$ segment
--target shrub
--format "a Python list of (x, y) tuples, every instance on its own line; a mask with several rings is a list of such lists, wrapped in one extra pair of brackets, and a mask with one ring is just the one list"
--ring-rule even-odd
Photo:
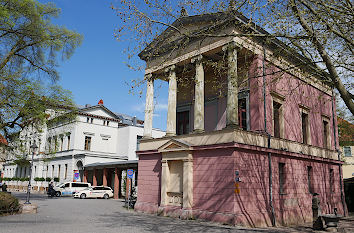
[(35, 176), (34, 181), (45, 181), (45, 178), (41, 177), (36, 177)]
[(13, 212), (17, 212), (19, 208), (19, 203), (17, 198), (6, 192), (0, 192), (0, 216), (2, 213)]
[(49, 178), (48, 176), (45, 180), (45, 181), (50, 182), (51, 180), (50, 176)]
[(54, 177), (54, 180), (55, 182), (59, 182), (59, 178), (58, 177)]

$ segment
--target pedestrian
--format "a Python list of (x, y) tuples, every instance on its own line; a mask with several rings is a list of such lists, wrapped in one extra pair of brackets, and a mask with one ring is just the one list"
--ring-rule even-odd
[(3, 192), (7, 192), (7, 186), (5, 182), (1, 185), (3, 186), (1, 187)]

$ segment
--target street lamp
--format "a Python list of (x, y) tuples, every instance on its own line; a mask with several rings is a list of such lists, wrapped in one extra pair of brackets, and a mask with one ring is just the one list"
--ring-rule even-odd
[(37, 148), (38, 150), (38, 146), (34, 143), (32, 143), (34, 144), (29, 147), (32, 149), (32, 156), (30, 169), (29, 180), (27, 192), (27, 196), (26, 201), (24, 204), (32, 204), (30, 203), (30, 199), (31, 183), (32, 173), (33, 161), (36, 150)]

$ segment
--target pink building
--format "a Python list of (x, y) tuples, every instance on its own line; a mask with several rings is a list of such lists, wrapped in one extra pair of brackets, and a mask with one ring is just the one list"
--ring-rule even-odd
[[(173, 25), (192, 36), (206, 29), (209, 34), (231, 36), (201, 37), (188, 37), (169, 28), (164, 32), (139, 54), (140, 58), (146, 61), (146, 76), (147, 84), (144, 137), (140, 145), (138, 169), (138, 199), (135, 210), (185, 218), (199, 218), (241, 225), (258, 226), (288, 224), (312, 221), (312, 211), (311, 207), (312, 193), (319, 193), (323, 213), (333, 213), (335, 207), (339, 213), (344, 214), (341, 172), (341, 166), (336, 149), (338, 144), (335, 108), (330, 87), (320, 81), (321, 75), (314, 75), (314, 68), (306, 64), (306, 59), (290, 51), (277, 39), (263, 45), (262, 41), (236, 36), (244, 30), (239, 26), (249, 22), (242, 16), (230, 17), (227, 12), (212, 14), (180, 17)], [(160, 79), (169, 82), (168, 110), (166, 136), (158, 139), (151, 139), (153, 108), (154, 79)], [(255, 27), (254, 31), (266, 33), (263, 29)]]

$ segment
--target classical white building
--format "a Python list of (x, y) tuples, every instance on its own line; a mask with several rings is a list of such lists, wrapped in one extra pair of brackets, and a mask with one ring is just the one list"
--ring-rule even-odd
[[(135, 152), (138, 147), (143, 134), (143, 121), (139, 120), (135, 117), (112, 112), (102, 104), (93, 106), (87, 105), (79, 109), (78, 114), (75, 121), (67, 123), (58, 123), (54, 125), (44, 127), (41, 133), (37, 133), (30, 130), (25, 131), (21, 133), (21, 137), (26, 139), (26, 143), (25, 147), (30, 160), (31, 156), (30, 147), (34, 142), (39, 148), (34, 156), (33, 162), (32, 179), (37, 178), (59, 178), (59, 182), (72, 181), (83, 181), (84, 169), (87, 165), (104, 163), (137, 161), (137, 157)], [(4, 165), (4, 177), (13, 177), (24, 178), (29, 177), (30, 166), (15, 165), (13, 162), (17, 157), (9, 155), (7, 161)], [(153, 137), (161, 137), (166, 134), (162, 130), (153, 129)]]

